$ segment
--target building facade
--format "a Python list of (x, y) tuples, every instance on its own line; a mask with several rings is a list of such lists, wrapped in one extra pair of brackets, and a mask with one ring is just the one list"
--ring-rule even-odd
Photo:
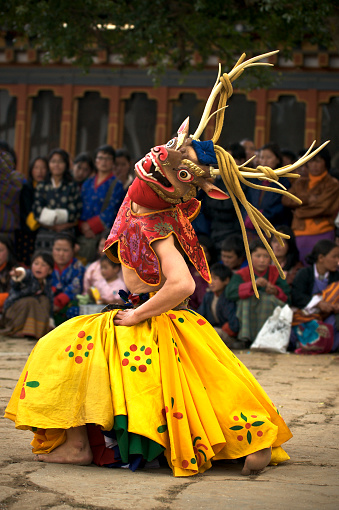
[[(170, 138), (185, 118), (190, 114), (191, 132), (195, 130), (217, 75), (217, 63), (212, 60), (206, 70), (188, 75), (184, 80), (176, 71), (168, 71), (160, 86), (154, 87), (145, 69), (115, 65), (114, 57), (98, 51), (95, 63), (87, 75), (66, 61), (43, 64), (41, 55), (36, 50), (2, 46), (0, 40), (0, 138), (14, 147), (18, 160), (17, 168), (26, 175), (30, 159), (39, 155), (44, 156), (57, 146), (68, 151), (72, 157), (81, 152), (91, 152), (100, 145), (108, 143), (117, 148), (126, 147), (134, 160), (139, 159), (154, 145), (163, 143)], [(316, 140), (318, 144), (328, 139), (333, 166), (339, 167), (339, 55), (334, 52), (324, 52), (312, 47), (303, 47), (289, 62), (278, 56), (273, 56), (275, 83), (271, 88), (246, 91), (236, 87), (226, 110), (224, 128), (218, 144), (225, 146), (249, 137), (258, 148), (269, 141), (275, 141), (283, 148), (299, 152)], [(204, 134), (204, 139), (209, 139), (213, 132), (213, 119)]]

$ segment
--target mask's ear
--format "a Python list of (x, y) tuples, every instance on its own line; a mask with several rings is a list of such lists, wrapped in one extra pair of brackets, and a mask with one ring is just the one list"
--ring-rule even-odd
[(187, 117), (183, 123), (182, 123), (177, 132), (178, 134), (178, 139), (176, 149), (179, 149), (182, 145), (184, 141), (185, 141), (189, 134), (189, 117)]
[(230, 198), (227, 194), (217, 187), (208, 181), (202, 179), (200, 180), (199, 181), (199, 185), (205, 192), (209, 197), (215, 199), (220, 200), (224, 200)]

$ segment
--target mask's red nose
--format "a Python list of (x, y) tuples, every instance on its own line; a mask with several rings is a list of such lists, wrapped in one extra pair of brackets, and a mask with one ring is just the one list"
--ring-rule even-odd
[(157, 146), (152, 149), (160, 161), (164, 161), (166, 160), (168, 156), (168, 152), (164, 146)]

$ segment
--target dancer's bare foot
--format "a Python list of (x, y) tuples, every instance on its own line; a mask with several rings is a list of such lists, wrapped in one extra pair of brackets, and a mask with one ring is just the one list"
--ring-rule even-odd
[(245, 462), (242, 472), (243, 475), (258, 475), (269, 463), (271, 459), (271, 448), (265, 448), (247, 456)]
[(63, 463), (79, 465), (87, 465), (91, 464), (93, 457), (89, 443), (86, 428), (85, 426), (68, 429), (66, 432), (66, 440), (63, 444), (56, 448), (51, 453), (45, 454), (39, 454), (34, 457), (36, 461), (51, 463)]

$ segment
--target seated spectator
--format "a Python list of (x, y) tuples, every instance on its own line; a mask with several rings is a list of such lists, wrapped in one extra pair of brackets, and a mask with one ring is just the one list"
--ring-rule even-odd
[(0, 234), (0, 315), (3, 310), (4, 303), (8, 297), (10, 288), (10, 284), (11, 280), (10, 273), (13, 268), (16, 267), (16, 261), (14, 253), (14, 249), (11, 240), (4, 234)]
[(292, 150), (288, 149), (281, 149), (282, 158), (283, 166), (291, 165), (292, 164), (296, 162), (297, 158), (297, 156)]
[(36, 220), (33, 213), (33, 208), (36, 186), (40, 183), (44, 182), (47, 176), (48, 168), (48, 163), (45, 157), (38, 156), (31, 161), (29, 165), (28, 178), (27, 182), (23, 184), (20, 195), (20, 229), (16, 233), (16, 249), (18, 260), (29, 267), (31, 263), (31, 257), (33, 253), (38, 229), (40, 225)]
[(239, 166), (245, 163), (248, 158), (247, 158), (246, 154), (246, 150), (242, 144), (238, 143), (234, 143), (229, 145), (227, 149), (234, 159), (237, 165)]
[(257, 165), (257, 153), (255, 145), (253, 141), (247, 138), (244, 138), (240, 143), (243, 147), (245, 150), (246, 157), (246, 161), (250, 159), (255, 156), (255, 157), (251, 162), (246, 165), (247, 166), (251, 168), (255, 168)]
[[(333, 241), (325, 240), (318, 241), (306, 260), (311, 266), (300, 269), (295, 278), (292, 285), (292, 305), (297, 308), (293, 318), (293, 331), (291, 337), (290, 349), (294, 350), (298, 346), (298, 334), (302, 333), (297, 328), (306, 323), (311, 323), (312, 337), (309, 336), (309, 352), (333, 352), (339, 350), (339, 273), (338, 269), (339, 259), (339, 247)], [(326, 335), (320, 335), (319, 322), (323, 326), (327, 326)], [(305, 348), (299, 343), (300, 352), (305, 352)], [(299, 340), (303, 340), (301, 335)]]
[(339, 228), (336, 228), (335, 231), (335, 243), (338, 247), (339, 245)]
[(228, 267), (233, 271), (237, 271), (243, 267), (246, 267), (247, 263), (244, 245), (243, 239), (241, 235), (234, 234), (234, 235), (229, 236), (222, 242), (221, 249), (221, 260), (222, 264)]
[(106, 255), (102, 255), (100, 259), (101, 279), (96, 281), (96, 286), (89, 289), (89, 295), (93, 298), (96, 303), (103, 304), (123, 304), (124, 302), (119, 295), (119, 290), (123, 290), (127, 292), (126, 286), (122, 278), (118, 277), (121, 273), (121, 264), (113, 263)]
[(93, 161), (91, 157), (88, 153), (80, 153), (74, 158), (73, 162), (72, 173), (74, 181), (78, 184), (80, 188), (81, 188), (86, 179), (93, 175), (95, 169)]
[(101, 233), (97, 250), (97, 260), (96, 260), (87, 266), (85, 272), (83, 282), (83, 294), (87, 296), (90, 287), (96, 287), (98, 281), (102, 279), (100, 260), (103, 253), (105, 242), (109, 234), (109, 230), (106, 230)]
[(237, 303), (237, 317), (239, 318), (240, 326), (238, 338), (242, 343), (239, 347), (247, 348), (254, 341), (259, 331), (265, 322), (272, 314), (276, 306), (280, 306), (289, 301), (290, 289), (286, 281), (281, 278), (277, 269), (271, 262), (271, 258), (261, 240), (253, 240), (250, 245), (251, 258), (252, 262), (260, 299), (255, 297), (248, 266), (234, 273), (229, 284), (226, 289), (226, 297), (230, 300)]
[(339, 210), (339, 181), (329, 175), (330, 163), (330, 156), (328, 151), (325, 147), (313, 158), (307, 164), (308, 172), (307, 176), (298, 178), (289, 190), (292, 194), (302, 200), (301, 206), (288, 197), (283, 196), (282, 203), (293, 210), (293, 216), (292, 227), (296, 240), (301, 262), (306, 266), (306, 261), (305, 257), (310, 253), (316, 243), (321, 240), (326, 239), (334, 241), (335, 237), (335, 226), (334, 222)]
[(115, 159), (115, 174), (116, 178), (122, 183), (125, 191), (126, 192), (128, 188), (134, 180), (134, 170), (130, 154), (126, 149), (117, 149)]
[(51, 250), (55, 238), (58, 233), (64, 231), (74, 235), (76, 225), (80, 217), (82, 206), (80, 193), (78, 185), (74, 182), (69, 167), (69, 156), (67, 152), (62, 149), (53, 149), (48, 156), (48, 173), (45, 181), (38, 184), (35, 189), (35, 196), (32, 210), (35, 218), (41, 226), (38, 232), (36, 239), (35, 248), (40, 249)]
[(13, 268), (10, 273), (11, 279), (11, 286), (9, 295), (4, 304), (4, 315), (2, 321), (2, 325), (4, 329), (0, 330), (2, 335), (18, 337), (29, 336), (38, 339), (48, 333), (51, 328), (51, 321), (53, 313), (53, 297), (51, 285), (51, 276), (53, 269), (54, 263), (52, 255), (48, 252), (39, 251), (35, 253), (32, 258), (31, 269), (24, 269), (23, 267)]
[(291, 285), (297, 272), (303, 267), (302, 263), (299, 259), (299, 251), (296, 245), (295, 237), (291, 228), (286, 225), (278, 226), (277, 230), (282, 233), (289, 235), (291, 237), (288, 239), (284, 239), (284, 247), (279, 243), (275, 237), (270, 238), (270, 244), (275, 255), (279, 263), (285, 274), (286, 278), (286, 282)]
[[(208, 282), (201, 276), (192, 263), (187, 259), (188, 268), (195, 282), (195, 288), (194, 293), (190, 296), (189, 303), (190, 308), (197, 311), (200, 305), (201, 304), (207, 288), (208, 288)], [(214, 247), (213, 243), (209, 237), (202, 234), (198, 236), (199, 242), (204, 251), (207, 263), (210, 265), (214, 263)]]
[[(303, 177), (304, 177), (308, 175), (308, 166), (307, 168), (308, 163), (305, 163), (297, 168), (297, 169), (293, 171), (298, 174)], [(297, 154), (297, 159), (299, 159), (304, 156), (308, 149), (304, 148), (302, 149), (300, 149)], [(292, 183), (295, 183), (295, 180), (293, 179)]]
[[(246, 187), (245, 191), (247, 200), (263, 214), (267, 220), (275, 226), (281, 224), (286, 224), (290, 225), (292, 219), (290, 211), (283, 206), (281, 194), (254, 188)], [(260, 165), (269, 167), (273, 170), (283, 166), (281, 153), (278, 145), (274, 143), (269, 143), (260, 148), (258, 159)], [(246, 213), (244, 220), (249, 241), (259, 238), (250, 219)], [(271, 188), (279, 188), (277, 184), (265, 180), (251, 179), (251, 182), (256, 185), (267, 186)], [(291, 184), (287, 178), (283, 177), (278, 181), (288, 189)]]
[(60, 324), (68, 319), (79, 315), (79, 309), (76, 296), (82, 292), (85, 267), (74, 257), (75, 249), (75, 241), (74, 237), (66, 233), (60, 233), (55, 237), (52, 251), (54, 262), (54, 269), (52, 275), (52, 284), (54, 308), (54, 317), (56, 326)]
[(225, 295), (225, 290), (230, 281), (233, 272), (227, 267), (215, 262), (210, 269), (212, 280), (200, 306), (198, 312), (208, 320), (210, 324), (214, 327), (226, 345), (231, 347), (239, 329), (239, 322), (236, 316), (236, 306), (234, 302), (228, 300)]
[(114, 173), (115, 151), (111, 145), (107, 145), (97, 148), (95, 158), (96, 175), (86, 180), (81, 189), (81, 193), (83, 204), (83, 209), (79, 226), (80, 234), (77, 238), (77, 242), (80, 247), (78, 254), (81, 259), (86, 259), (86, 264), (95, 261), (100, 233), (104, 230), (111, 228), (117, 213), (126, 193), (121, 182), (116, 178)]
[[(239, 221), (231, 199), (221, 200), (215, 200), (206, 195), (203, 198), (203, 213), (206, 220), (209, 224), (210, 233), (210, 237), (217, 251), (220, 252), (223, 240), (230, 235), (234, 234), (241, 233)], [(217, 176), (214, 181), (214, 185), (216, 186), (226, 193), (227, 193), (226, 187), (221, 177)]]
[(0, 232), (4, 234), (14, 242), (15, 231), (20, 227), (20, 211), (19, 206), (21, 189), (25, 180), (24, 176), (15, 170), (16, 157), (14, 151), (9, 147), (7, 143), (0, 141)]
[(211, 228), (210, 226), (210, 222), (207, 218), (205, 214), (205, 207), (206, 203), (205, 200), (207, 196), (204, 191), (201, 189), (197, 191), (196, 199), (200, 201), (201, 205), (200, 211), (196, 218), (192, 222), (192, 226), (195, 232), (198, 237), (202, 235), (206, 237), (210, 237)]

